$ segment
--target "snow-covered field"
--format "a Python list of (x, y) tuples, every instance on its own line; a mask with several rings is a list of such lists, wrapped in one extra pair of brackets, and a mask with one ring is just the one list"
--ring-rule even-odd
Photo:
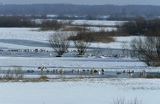
[(20, 83), (22, 82), (16, 83), (0, 83), (0, 103), (3, 104), (76, 104), (115, 104), (114, 101), (117, 101), (117, 99), (123, 99), (126, 101), (131, 101), (135, 99), (140, 103), (137, 104), (158, 104), (160, 101), (159, 96), (160, 98), (159, 92), (160, 94), (160, 80), (158, 79), (87, 79), (89, 80), (84, 79), (86, 80), (64, 81), (43, 82), (37, 83)]
[(49, 58), (38, 58), (32, 57), (34, 58), (20, 57), (0, 57), (0, 66), (31, 66), (36, 67), (40, 66), (53, 67), (71, 67), (88, 68), (103, 68), (107, 69), (112, 68), (122, 68), (142, 67), (146, 67), (146, 65), (144, 63), (137, 60), (121, 58), (120, 59), (114, 58), (97, 58), (93, 57), (89, 58), (88, 57), (84, 58), (68, 57), (56, 58), (57, 57)]
[[(123, 78), (115, 79), (100, 78), (98, 79), (73, 79), (68, 81), (60, 80), (53, 80), (53, 79), (48, 82), (38, 82), (34, 83), (28, 82), (0, 82), (0, 104), (116, 104), (117, 99), (123, 99), (127, 101), (133, 101), (137, 99), (139, 103), (137, 104), (158, 104), (160, 101), (160, 80), (158, 79), (122, 79)], [(113, 70), (117, 72), (121, 70), (127, 70), (142, 71), (142, 70), (159, 72), (159, 68), (151, 67), (147, 67), (144, 63), (132, 58), (127, 57), (121, 58), (100, 56), (76, 57), (60, 57), (62, 58), (54, 57), (16, 57), (2, 56), (0, 59), (0, 68), (2, 70), (20, 66), (20, 68), (24, 69), (29, 68), (29, 70), (36, 69), (36, 71), (39, 66), (43, 66), (53, 68), (64, 68), (65, 70), (80, 69), (103, 69), (107, 71)], [(0, 28), (0, 49), (40, 49), (51, 50), (48, 43), (49, 36), (56, 31), (41, 31), (37, 28)], [(102, 43), (91, 43), (91, 47), (100, 48), (107, 48), (122, 49), (125, 44), (125, 48), (130, 49), (130, 41), (136, 37), (115, 37), (115, 42), (109, 43), (108, 44)], [(114, 21), (93, 21), (77, 20), (72, 22), (75, 24), (84, 24), (110, 26), (114, 26), (123, 22), (123, 21), (118, 22)], [(116, 28), (110, 27), (109, 26), (108, 30), (109, 31)], [(95, 27), (92, 27), (93, 30), (99, 30)]]
[[(53, 57), (47, 58), (35, 58), (29, 57), (31, 58), (23, 57), (8, 57), (4, 56), (6, 57), (0, 57), (0, 66), (43, 66), (62, 67), (83, 67), (96, 68), (115, 69), (126, 69), (124, 68), (131, 69), (146, 69), (146, 65), (144, 63), (134, 59), (126, 58), (127, 59), (119, 58), (121, 59), (113, 58), (101, 58), (92, 57), (88, 58), (88, 57), (83, 58), (69, 57), (57, 58)], [(38, 28), (0, 28), (0, 47), (4, 49), (8, 48), (9, 49), (41, 49), (52, 50), (49, 46), (48, 42), (49, 36), (55, 32), (56, 31), (39, 31)], [(121, 49), (125, 44), (125, 48), (129, 49), (130, 47), (130, 41), (136, 37), (130, 36), (128, 37), (115, 37), (116, 42), (106, 43), (91, 43), (91, 47), (100, 48), (108, 48)], [(153, 68), (156, 69), (157, 71), (157, 68)]]
[(0, 68), (4, 70), (4, 69), (7, 70), (11, 69), (13, 67), (20, 67), (24, 70), (32, 70), (30, 69), (36, 70), (40, 66), (44, 66), (49, 68), (47, 69), (57, 68), (67, 70), (71, 70), (76, 69), (74, 70), (90, 69), (88, 70), (95, 69), (102, 69), (102, 68), (106, 71), (114, 71), (133, 70), (136, 72), (141, 72), (144, 70), (147, 72), (160, 72), (159, 67), (148, 67), (145, 63), (141, 62), (137, 59), (125, 58), (120, 58), (102, 57), (86, 57), (82, 58), (72, 57), (65, 57), (59, 58), (55, 57), (47, 58), (29, 57), (0, 57)]
[(92, 25), (105, 26), (113, 26), (120, 25), (125, 22), (127, 21), (109, 21), (105, 20), (107, 21), (103, 20), (105, 21), (101, 20), (73, 20), (72, 24), (77, 25), (82, 25), (86, 24), (87, 25)]
[[(48, 44), (49, 36), (53, 34), (56, 31), (39, 31), (38, 28), (0, 28), (0, 47), (3, 48), (9, 48), (26, 49), (36, 49), (34, 48), (42, 49), (46, 49), (51, 50), (51, 49)], [(115, 37), (115, 42), (109, 43), (108, 44), (104, 43), (93, 43), (92, 42), (91, 47), (96, 47), (101, 48), (99, 47), (106, 48), (122, 48), (123, 43), (124, 41), (126, 42), (128, 47), (129, 47), (130, 41), (136, 37), (131, 36), (129, 37)]]

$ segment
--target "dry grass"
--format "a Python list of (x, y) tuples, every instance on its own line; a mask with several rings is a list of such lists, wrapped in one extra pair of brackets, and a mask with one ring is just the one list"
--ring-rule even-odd
[(49, 78), (46, 76), (40, 76), (39, 80), (42, 81), (48, 81)]

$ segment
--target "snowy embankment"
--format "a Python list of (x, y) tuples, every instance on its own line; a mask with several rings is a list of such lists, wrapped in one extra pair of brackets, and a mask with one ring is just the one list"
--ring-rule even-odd
[(131, 101), (132, 100), (137, 99), (140, 104), (158, 104), (160, 101), (159, 96), (160, 98), (159, 92), (160, 94), (160, 80), (156, 79), (93, 79), (89, 80), (85, 80), (77, 81), (79, 80), (71, 81), (61, 81), (48, 82), (38, 83), (20, 83), (22, 82), (16, 83), (0, 83), (0, 103), (3, 104), (65, 104), (97, 104), (116, 104), (113, 102), (118, 100), (116, 99), (123, 99), (127, 101)]

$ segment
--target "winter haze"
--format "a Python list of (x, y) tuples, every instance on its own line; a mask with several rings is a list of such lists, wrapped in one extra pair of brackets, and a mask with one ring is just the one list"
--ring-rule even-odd
[(142, 5), (159, 5), (160, 3), (160, 1), (158, 0), (83, 0), (79, 1), (75, 0), (0, 0), (0, 3), (7, 4), (31, 4), (44, 3), (42, 4), (47, 3), (47, 4), (54, 3), (60, 3), (75, 4), (86, 4), (93, 5), (97, 4), (99, 5), (104, 4), (108, 4), (123, 5), (137, 4)]

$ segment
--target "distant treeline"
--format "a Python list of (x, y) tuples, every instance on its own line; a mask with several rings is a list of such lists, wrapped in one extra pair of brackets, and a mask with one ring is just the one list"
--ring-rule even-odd
[(136, 35), (141, 36), (139, 35), (146, 36), (160, 36), (160, 19), (157, 19), (147, 20), (142, 17), (140, 17), (134, 20), (135, 21), (130, 21), (125, 23), (121, 26), (119, 27), (118, 32), (122, 34), (131, 35)]
[(32, 22), (30, 18), (23, 17), (13, 16), (0, 16), (0, 27), (37, 27), (38, 26), (33, 20)]
[[(91, 19), (97, 19), (94, 17), (101, 16), (109, 16), (108, 19), (113, 19), (117, 20), (119, 19), (123, 20), (129, 18), (131, 19), (137, 16), (143, 16), (149, 18), (153, 18), (159, 16), (160, 16), (160, 6), (141, 5), (128, 5), (124, 6), (114, 5), (81, 5), (63, 4), (37, 4), (15, 5), (11, 5), (7, 4), (9, 5), (0, 5), (0, 15), (25, 15), (40, 16), (44, 16), (48, 14), (52, 14), (59, 15), (59, 18), (65, 17), (69, 16), (68, 17), (75, 15), (76, 16), (82, 16), (82, 17), (79, 18), (84, 18), (83, 15), (86, 18)], [(77, 18), (75, 17), (74, 17), (72, 18)]]
[(28, 17), (18, 16), (0, 16), (0, 27), (39, 27), (44, 30), (51, 29), (49, 30), (53, 29), (51, 30), (57, 30), (64, 26), (66, 24), (63, 24), (63, 23), (56, 20), (45, 20), (40, 22), (42, 23), (38, 23), (33, 19)]

